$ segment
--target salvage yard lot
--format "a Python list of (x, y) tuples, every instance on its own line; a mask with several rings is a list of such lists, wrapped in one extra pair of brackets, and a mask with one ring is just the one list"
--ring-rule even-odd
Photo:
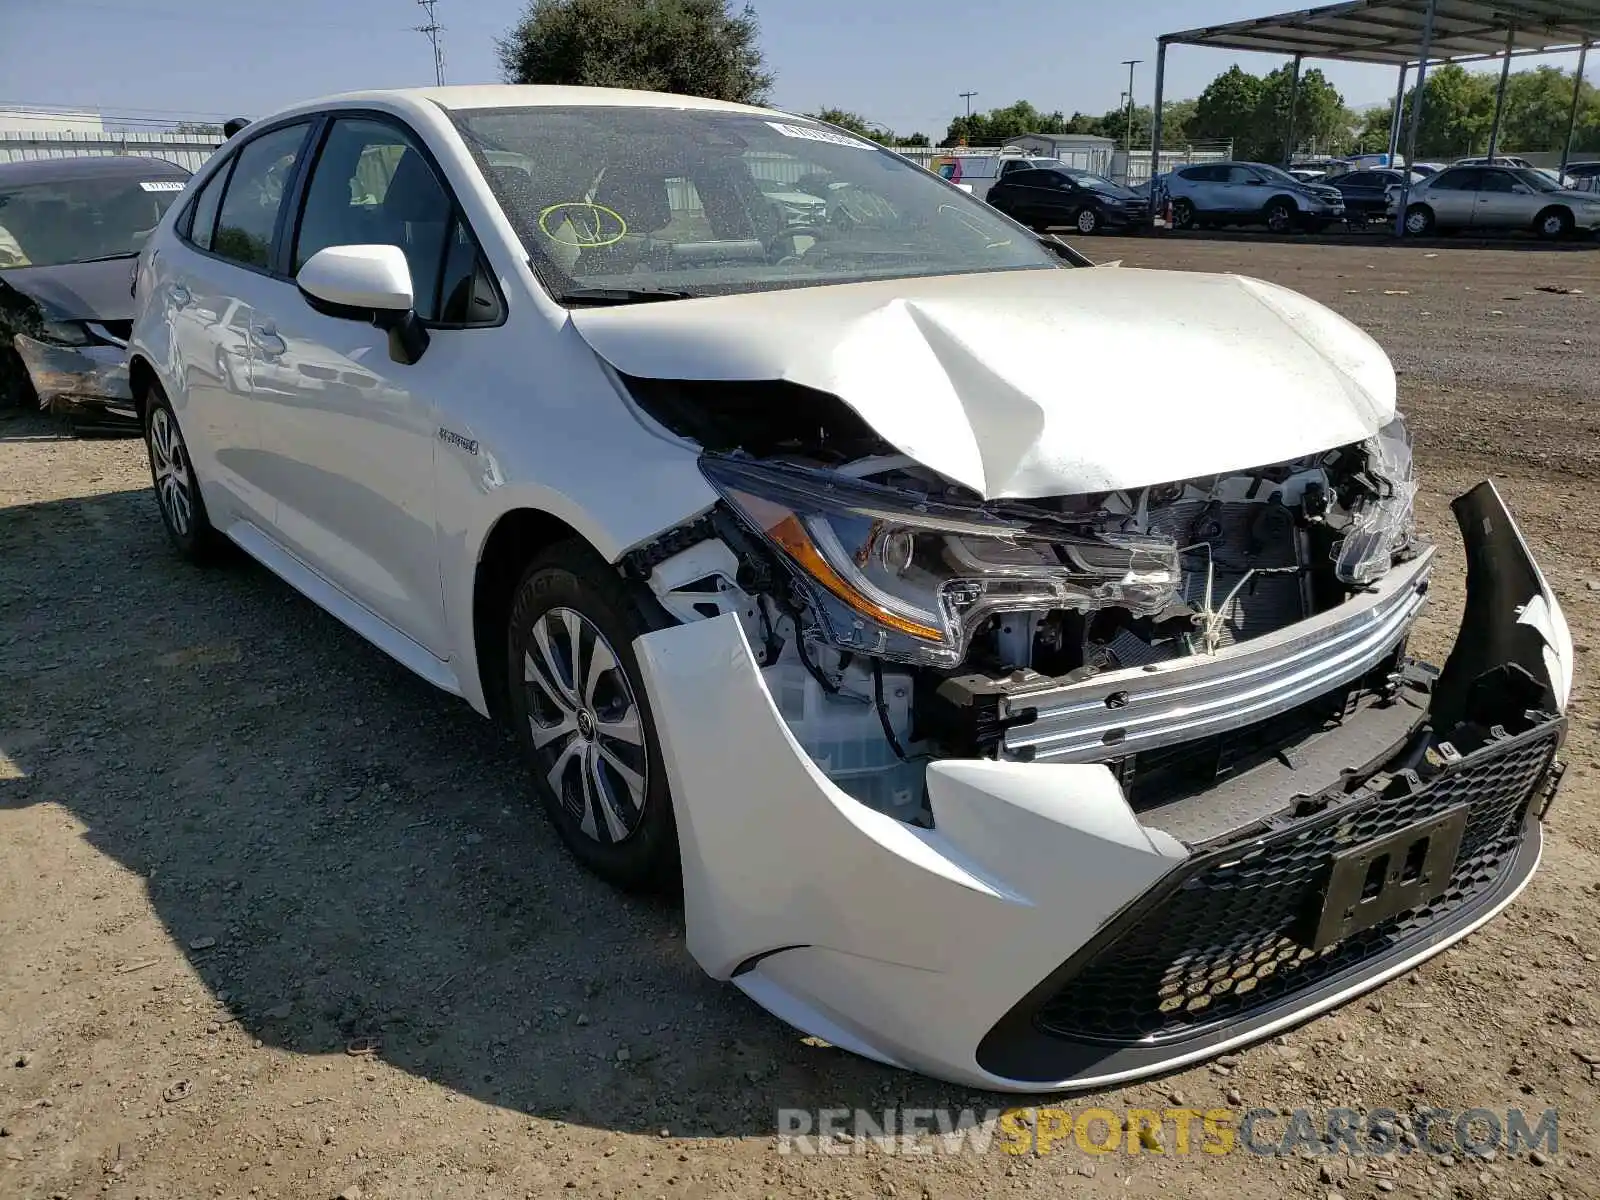
[[(778, 1108), (988, 1108), (1004, 1101), (901, 1074), (810, 1044), (698, 970), (682, 946), (681, 913), (617, 894), (579, 871), (525, 798), (511, 745), (463, 705), (431, 690), (260, 569), (242, 562), (202, 574), (179, 563), (163, 539), (139, 442), (64, 440), (41, 417), (0, 417), (0, 1134), (0, 1197), (501, 1196), (1235, 1195), (1600, 1196), (1600, 1079), (1600, 968), (1600, 505), (1600, 251), (1522, 246), (1494, 250), (1150, 238), (1083, 242), (1088, 254), (1137, 266), (1244, 271), (1307, 292), (1365, 326), (1394, 356), (1424, 478), (1420, 518), (1444, 550), (1420, 651), (1442, 656), (1461, 613), (1463, 564), (1447, 501), (1487, 474), (1497, 476), (1566, 609), (1580, 653), (1566, 778), (1539, 876), (1505, 916), (1418, 972), (1232, 1061), (1069, 1104), (1560, 1110), (1560, 1150), (1548, 1156), (1426, 1162), (1083, 1155), (801, 1159), (777, 1154)], [(1111, 401), (1103, 382), (1181, 389), (1185, 365), (1152, 353), (1109, 374), (1077, 363), (1096, 399)]]

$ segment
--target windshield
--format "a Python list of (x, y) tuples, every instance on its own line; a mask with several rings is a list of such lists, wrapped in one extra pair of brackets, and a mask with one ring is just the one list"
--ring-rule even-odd
[(136, 255), (168, 209), (183, 191), (184, 179), (153, 171), (149, 178), (81, 178), (0, 188), (0, 268), (52, 266), (95, 259)]
[(540, 276), (559, 301), (621, 302), (921, 276), (1061, 267), (1060, 259), (986, 205), (891, 151), (806, 119), (717, 111), (625, 106), (539, 107), (463, 111), (452, 114)]
[(1563, 190), (1559, 181), (1552, 178), (1533, 168), (1515, 168), (1510, 171), (1519, 180), (1539, 192), (1553, 192)]
[(1089, 189), (1119, 195), (1128, 194), (1128, 189), (1112, 180), (1106, 177), (1090, 172), (1075, 169), (1064, 171), (1079, 186)]

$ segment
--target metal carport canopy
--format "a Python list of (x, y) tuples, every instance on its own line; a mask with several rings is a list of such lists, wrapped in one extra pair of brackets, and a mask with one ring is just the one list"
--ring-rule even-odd
[[(1293, 154), (1295, 105), (1302, 59), (1313, 58), (1389, 65), (1400, 68), (1390, 140), (1390, 160), (1395, 158), (1408, 67), (1417, 67), (1407, 163), (1412, 162), (1424, 99), (1423, 85), (1428, 64), (1503, 59), (1489, 154), (1495, 154), (1511, 57), (1577, 50), (1580, 54), (1562, 163), (1564, 171), (1577, 115), (1584, 64), (1589, 45), (1600, 39), (1600, 0), (1353, 0), (1349, 2), (1167, 34), (1158, 39), (1153, 113), (1151, 177), (1159, 175), (1165, 60), (1168, 47), (1176, 44), (1286, 55), (1294, 60), (1288, 152)], [(1399, 231), (1410, 189), (1408, 174), (1397, 225)]]
[[(1169, 34), (1159, 40), (1164, 44), (1178, 44), (1400, 66), (1418, 63), (1423, 57), (1429, 0), (1354, 0), (1350, 2)], [(1435, 0), (1431, 45), (1425, 55), (1431, 61), (1467, 61), (1498, 57), (1506, 52), (1509, 35), (1512, 52), (1545, 53), (1579, 49), (1586, 41), (1600, 40), (1600, 0)]]

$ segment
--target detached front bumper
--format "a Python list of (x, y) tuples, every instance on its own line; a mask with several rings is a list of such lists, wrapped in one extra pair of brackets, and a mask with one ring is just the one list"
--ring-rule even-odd
[(95, 422), (137, 428), (137, 417), (130, 387), (125, 347), (103, 344), (67, 346), (43, 342), (20, 333), (13, 342), (29, 374), (43, 410), (88, 418)]
[(1434, 955), (1498, 913), (1524, 886), (1539, 860), (1542, 816), (1554, 789), (1573, 655), (1563, 615), (1493, 486), (1486, 483), (1455, 502), (1469, 554), (1468, 606), (1457, 648), (1442, 674), (1413, 670), (1393, 698), (1195, 798), (1136, 814), (1106, 764), (1067, 761), (933, 761), (925, 774), (933, 828), (909, 825), (858, 803), (824, 777), (788, 732), (733, 615), (652, 632), (637, 642), (673, 792), (682, 852), (688, 949), (713, 977), (730, 980), (778, 1017), (845, 1050), (963, 1084), (1021, 1092), (1105, 1086), (1189, 1063), (1274, 1032), (1339, 1004)]

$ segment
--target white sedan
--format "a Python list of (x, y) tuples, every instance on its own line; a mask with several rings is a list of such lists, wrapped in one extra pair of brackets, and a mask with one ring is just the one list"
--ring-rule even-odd
[[(1345, 1000), (1445, 948), (1509, 904), (1537, 865), (1574, 660), (1565, 619), (1490, 483), (1456, 502), (1471, 564), (1463, 638), (1441, 674), (1407, 655), (1407, 634), (1424, 604), (1435, 553), (1414, 529), (1412, 456), (1389, 361), (1360, 329), (1296, 292), (1238, 276), (1094, 268), (893, 153), (805, 117), (690, 98), (604, 90), (486, 87), (353, 94), (298, 105), (247, 127), (198, 174), (139, 259), (129, 365), (167, 535), (194, 560), (232, 542), (414, 672), (516, 731), (529, 761), (528, 789), (582, 862), (621, 887), (683, 889), (688, 949), (702, 966), (805, 1032), (873, 1059), (982, 1087), (1031, 1092), (1133, 1079), (1261, 1037)], [(769, 191), (837, 193), (861, 196), (848, 219), (796, 223)]]

